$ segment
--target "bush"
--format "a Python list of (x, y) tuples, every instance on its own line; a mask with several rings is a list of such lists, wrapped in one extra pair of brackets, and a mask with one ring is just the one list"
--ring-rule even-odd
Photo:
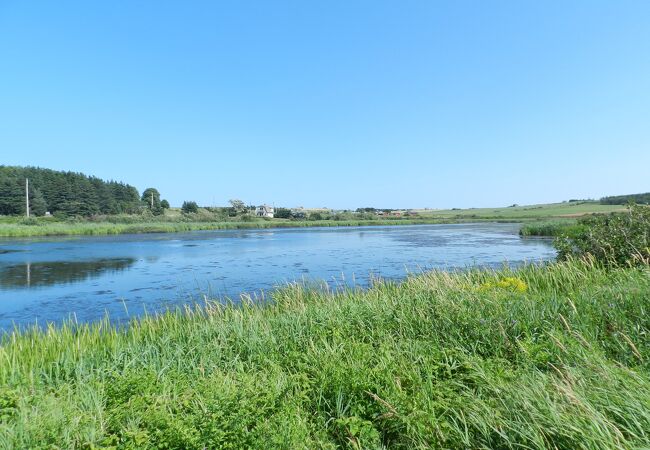
[(292, 217), (291, 210), (287, 208), (282, 208), (280, 207), (275, 209), (274, 217), (277, 218), (287, 219), (291, 219)]
[(555, 246), (558, 251), (558, 259), (565, 260), (574, 257), (590, 256), (596, 260), (610, 266), (623, 265), (636, 266), (650, 263), (650, 208), (645, 206), (630, 205), (627, 212), (607, 215), (595, 215), (579, 220), (578, 226), (564, 233), (556, 239)]
[(199, 208), (197, 203), (193, 201), (184, 201), (181, 208), (182, 213), (186, 214), (191, 213), (198, 213)]
[(19, 223), (23, 225), (33, 226), (40, 225), (40, 224), (37, 218), (33, 217), (24, 217), (26, 218), (22, 218)]

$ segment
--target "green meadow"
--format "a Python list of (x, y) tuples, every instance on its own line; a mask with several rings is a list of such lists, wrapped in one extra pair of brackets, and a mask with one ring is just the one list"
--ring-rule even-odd
[(371, 289), (334, 292), (295, 284), (269, 294), (263, 302), (244, 301), (242, 307), (211, 303), (133, 322), (128, 328), (116, 328), (106, 321), (4, 335), (0, 348), (0, 448), (192, 449), (217, 448), (382, 448), (624, 449), (650, 446), (650, 276), (648, 267), (606, 269), (595, 263), (576, 260), (513, 270), (423, 273), (400, 283), (377, 281)]
[(546, 204), (515, 206), (496, 208), (474, 208), (466, 209), (428, 210), (417, 210), (421, 215), (426, 217), (439, 218), (472, 219), (470, 218), (485, 219), (536, 219), (569, 218), (576, 217), (588, 214), (601, 213), (610, 213), (624, 210), (626, 207), (619, 205), (603, 205), (595, 201), (572, 201), (568, 202)]

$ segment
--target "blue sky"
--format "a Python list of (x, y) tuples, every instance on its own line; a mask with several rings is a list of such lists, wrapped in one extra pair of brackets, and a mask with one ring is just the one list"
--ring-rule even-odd
[(646, 1), (304, 1), (116, 1), (94, 2), (0, 0), (0, 164), (37, 166), (77, 171), (127, 182), (141, 189), (154, 185), (175, 206), (188, 199), (204, 204), (224, 204), (231, 198), (289, 206), (352, 208), (363, 206), (392, 207), (473, 207), (547, 202), (650, 190), (650, 2)]

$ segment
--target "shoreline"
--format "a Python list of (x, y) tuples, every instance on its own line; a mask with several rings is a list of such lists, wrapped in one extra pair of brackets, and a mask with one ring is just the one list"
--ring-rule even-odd
[(72, 236), (93, 236), (131, 234), (175, 233), (197, 231), (230, 230), (246, 229), (259, 230), (275, 228), (347, 227), (364, 226), (395, 226), (476, 223), (519, 223), (530, 222), (530, 219), (506, 219), (484, 218), (458, 219), (439, 219), (407, 219), (385, 220), (305, 221), (285, 222), (258, 221), (248, 222), (143, 222), (139, 223), (89, 222), (72, 223), (58, 222), (32, 225), (20, 224), (6, 224), (0, 223), (0, 239), (43, 237)]

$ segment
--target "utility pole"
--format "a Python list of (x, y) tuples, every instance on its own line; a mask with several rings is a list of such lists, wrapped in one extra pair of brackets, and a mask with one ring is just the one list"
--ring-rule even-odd
[(29, 198), (29, 181), (26, 177), (25, 197), (26, 199), (26, 216), (28, 219), (30, 215)]
[(151, 208), (153, 211), (154, 203), (154, 195), (152, 191), (151, 196)]

